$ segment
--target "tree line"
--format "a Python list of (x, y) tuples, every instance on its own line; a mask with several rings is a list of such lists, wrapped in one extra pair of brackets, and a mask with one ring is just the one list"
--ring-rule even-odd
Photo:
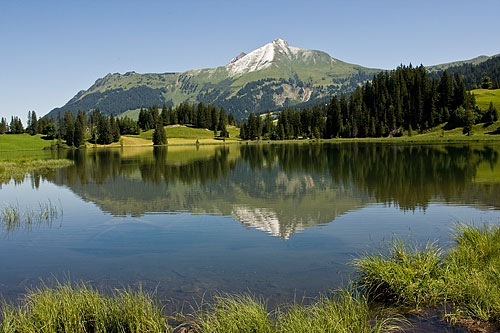
[(107, 144), (120, 141), (120, 135), (138, 135), (142, 131), (154, 130), (152, 138), (155, 145), (162, 145), (168, 143), (164, 126), (175, 124), (188, 125), (198, 128), (206, 128), (214, 131), (214, 136), (225, 138), (230, 137), (226, 125), (237, 125), (233, 114), (226, 115), (224, 109), (201, 103), (194, 105), (184, 103), (176, 107), (167, 107), (164, 103), (161, 112), (157, 105), (140, 109), (138, 120), (135, 121), (128, 117), (105, 116), (98, 110), (92, 110), (88, 114), (79, 110), (75, 116), (69, 109), (62, 117), (58, 115), (57, 119), (50, 117), (43, 117), (38, 119), (35, 111), (28, 111), (28, 122), (25, 129), (20, 118), (13, 115), (9, 124), (5, 118), (0, 119), (0, 134), (18, 134), (27, 133), (31, 135), (42, 134), (47, 139), (58, 139), (61, 143), (63, 139), (67, 146), (79, 147), (84, 144), (87, 139), (90, 143)]
[(271, 114), (263, 116), (250, 115), (247, 121), (241, 125), (240, 134), (241, 138), (247, 140), (263, 139), (280, 140), (303, 138), (327, 138), (342, 137), (346, 138), (400, 136), (406, 130), (410, 136), (413, 131), (422, 133), (433, 127), (446, 122), (447, 128), (464, 127), (464, 134), (470, 134), (473, 125), (479, 122), (492, 123), (498, 119), (498, 112), (491, 103), (488, 110), (482, 110), (477, 107), (474, 95), (468, 91), (461, 75), (450, 76), (447, 71), (443, 72), (440, 78), (431, 78), (425, 68), (421, 66), (415, 68), (411, 66), (399, 66), (395, 71), (378, 73), (372, 80), (359, 87), (348, 97), (344, 94), (334, 96), (327, 105), (323, 104), (300, 110), (284, 109), (277, 118), (277, 122), (273, 120)]
[(155, 128), (157, 123), (163, 124), (163, 126), (179, 124), (182, 125), (190, 125), (197, 128), (205, 128), (216, 132), (220, 132), (220, 137), (228, 137), (228, 133), (226, 127), (228, 125), (236, 125), (235, 118), (231, 112), (228, 116), (223, 108), (218, 108), (213, 105), (206, 105), (200, 102), (196, 106), (185, 102), (174, 108), (173, 106), (167, 107), (164, 103), (161, 112), (156, 104), (148, 109), (141, 108), (139, 114), (137, 124), (141, 129), (146, 131)]
[[(454, 66), (447, 69), (448, 73), (453, 76), (457, 75), (461, 75), (468, 90), (477, 88), (490, 89), (500, 89), (500, 56), (498, 55), (478, 64), (463, 64), (458, 66)], [(434, 78), (440, 74), (436, 72), (431, 74)]]

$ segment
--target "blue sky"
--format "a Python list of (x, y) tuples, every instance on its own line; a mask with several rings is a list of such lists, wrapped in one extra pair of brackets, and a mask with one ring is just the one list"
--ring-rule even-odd
[(170, 72), (223, 65), (242, 51), (249, 52), (279, 37), (288, 41), (291, 46), (325, 51), (335, 58), (369, 67), (392, 69), (400, 63), (408, 63), (428, 65), (500, 53), (500, 0), (477, 1), (360, 1), (188, 1), (16, 1), (0, 0), (0, 117), (20, 116), (25, 121), (28, 110), (35, 110), (38, 115), (44, 115), (53, 108), (64, 104), (80, 90), (88, 88), (98, 78), (112, 72)]

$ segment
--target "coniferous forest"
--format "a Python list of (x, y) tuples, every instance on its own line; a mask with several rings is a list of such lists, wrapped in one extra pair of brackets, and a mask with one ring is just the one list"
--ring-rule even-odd
[(241, 127), (241, 138), (249, 140), (261, 138), (279, 140), (303, 138), (332, 138), (337, 137), (350, 138), (401, 136), (405, 130), (409, 133), (422, 133), (437, 125), (447, 122), (447, 128), (464, 127), (464, 133), (468, 134), (476, 122), (491, 122), (498, 119), (498, 113), (493, 109), (481, 110), (477, 107), (474, 96), (468, 92), (462, 77), (458, 74), (453, 77), (445, 70), (439, 78), (431, 78), (425, 68), (421, 66), (415, 68), (411, 66), (402, 66), (391, 72), (382, 72), (364, 85), (359, 87), (348, 97), (344, 94), (333, 97), (328, 105), (318, 105), (302, 110), (285, 109), (280, 113), (276, 125), (272, 120), (270, 115), (266, 115), (263, 121), (257, 116), (251, 114), (248, 119)]

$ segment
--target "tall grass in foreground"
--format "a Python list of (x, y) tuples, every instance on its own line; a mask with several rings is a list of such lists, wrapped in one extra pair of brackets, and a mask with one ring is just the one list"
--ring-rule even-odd
[(283, 306), (271, 313), (266, 310), (266, 305), (263, 300), (249, 295), (227, 295), (216, 297), (214, 303), (204, 310), (199, 311), (195, 316), (195, 325), (197, 332), (206, 332), (210, 333), (221, 332), (234, 333), (238, 332), (289, 333), (330, 332), (347, 333), (370, 333), (399, 331), (402, 319), (382, 314), (375, 315), (370, 309), (366, 298), (358, 293), (352, 293), (346, 290), (342, 290), (329, 296), (322, 296), (310, 305), (297, 304), (290, 306)]
[[(106, 296), (84, 284), (74, 285), (67, 283), (56, 285), (53, 289), (45, 286), (29, 291), (18, 307), (4, 304), (0, 316), (0, 333), (13, 333), (36, 332), (50, 333), (67, 332), (75, 333), (92, 332), (172, 332), (176, 329), (169, 326), (160, 306), (154, 302), (151, 295), (142, 291), (123, 290), (114, 292), (111, 296)], [(371, 312), (366, 298), (359, 294), (343, 290), (331, 296), (318, 298), (312, 305), (296, 305), (285, 307), (269, 312), (263, 300), (249, 295), (224, 295), (215, 297), (213, 303), (201, 308), (191, 316), (177, 315), (180, 320), (190, 319), (191, 325), (195, 332), (220, 333), (289, 333), (314, 332), (365, 333), (392, 332), (400, 329), (397, 325), (400, 321), (387, 316)]]
[(428, 245), (421, 249), (409, 246), (400, 241), (395, 241), (392, 249), (388, 255), (366, 255), (354, 262), (359, 272), (358, 284), (366, 291), (368, 296), (372, 299), (395, 305), (401, 305), (419, 308), (441, 304), (452, 308), (450, 312), (445, 315), (452, 323), (462, 322), (469, 319), (500, 324), (500, 226), (486, 226), (480, 227), (460, 225), (456, 229), (455, 244), (446, 255), (442, 255), (442, 250), (435, 246)]
[(400, 318), (386, 315), (382, 313), (375, 313), (370, 310), (367, 298), (363, 295), (356, 292), (352, 293), (346, 290), (340, 290), (339, 292), (328, 297), (322, 296), (315, 302), (308, 306), (294, 305), (287, 309), (278, 309), (277, 332), (293, 332), (300, 333), (317, 332), (362, 333), (393, 332), (402, 330), (399, 325), (404, 321)]
[(69, 284), (60, 284), (53, 288), (43, 286), (28, 293), (23, 300), (21, 307), (4, 306), (2, 312), (2, 322), (0, 328), (0, 333), (35, 332), (51, 333), (62, 332), (80, 333), (93, 332), (97, 333), (112, 332), (170, 332), (171, 330), (162, 316), (160, 307), (155, 305), (150, 295), (141, 290), (137, 291), (125, 290), (117, 291), (110, 297), (103, 295), (84, 284), (73, 286)]

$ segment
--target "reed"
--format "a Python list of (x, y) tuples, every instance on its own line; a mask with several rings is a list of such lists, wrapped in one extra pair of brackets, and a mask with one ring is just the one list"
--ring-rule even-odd
[(388, 255), (366, 255), (354, 262), (360, 275), (357, 282), (367, 294), (370, 300), (382, 301), (386, 304), (409, 306), (419, 309), (440, 305), (446, 310), (445, 317), (453, 324), (479, 321), (500, 325), (500, 225), (493, 225), (481, 227), (461, 224), (456, 226), (455, 245), (446, 253), (437, 247), (429, 244), (422, 248), (408, 246), (404, 242), (396, 241)]
[(38, 209), (31, 207), (20, 208), (19, 203), (13, 204), (7, 204), (0, 209), (0, 227), (3, 227), (7, 233), (13, 232), (22, 229), (30, 231), (35, 227), (42, 225), (46, 225), (50, 226), (52, 222), (59, 217), (59, 211), (62, 212), (62, 208), (58, 208), (49, 198), (46, 202), (38, 202)]

